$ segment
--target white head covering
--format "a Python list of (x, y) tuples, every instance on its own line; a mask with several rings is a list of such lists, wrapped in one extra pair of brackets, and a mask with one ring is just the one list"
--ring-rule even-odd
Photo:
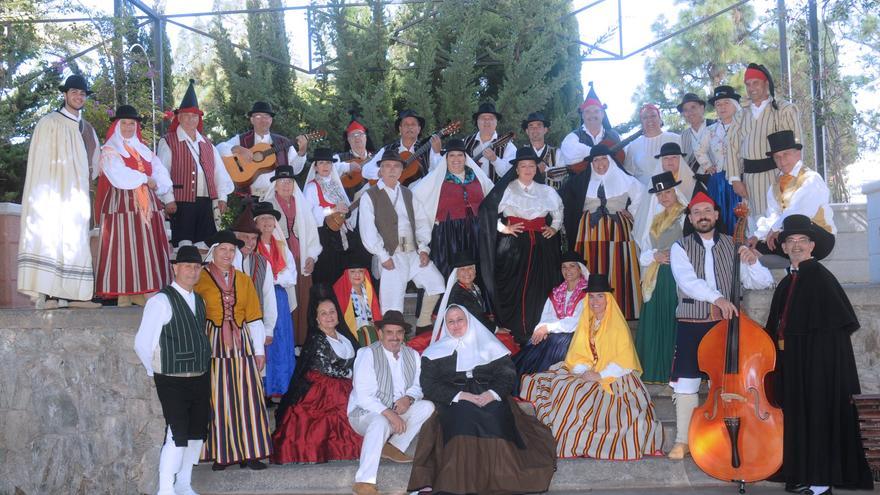
[[(693, 171), (687, 163), (686, 157), (680, 156), (678, 176), (677, 180), (682, 182), (676, 188), (676, 190), (680, 191), (688, 198), (693, 194), (696, 184), (696, 180)], [(656, 165), (652, 175), (656, 175), (665, 172), (662, 166), (662, 157), (657, 159), (656, 160)], [(689, 200), (683, 203), (687, 205)]]
[[(421, 356), (431, 360), (435, 360), (450, 356), (453, 352), (457, 352), (456, 371), (472, 371), (476, 366), (484, 365), (510, 354), (509, 350), (475, 317), (463, 307), (456, 305), (451, 305), (444, 312), (438, 315), (438, 320), (442, 319), (443, 322), (440, 339), (431, 343)], [(449, 333), (445, 323), (446, 312), (454, 307), (463, 311), (468, 321), (467, 329), (464, 335), (458, 338), (454, 337)]]
[[(436, 218), (436, 214), (438, 207), (442, 185), (445, 179), (448, 169), (445, 154), (440, 163), (424, 177), (411, 187), (413, 194), (424, 206), (427, 213), (432, 220)], [(478, 164), (469, 156), (466, 155), (466, 160), (465, 166), (472, 169), (477, 179), (481, 184), (484, 196), (488, 195), (494, 184)]]
[[(345, 189), (341, 181), (341, 179), (336, 168), (336, 164), (331, 161), (330, 172), (330, 178), (337, 184), (339, 189), (342, 193), (343, 199), (345, 206), (350, 206), (350, 201), (348, 197), (345, 193)], [(306, 185), (317, 178), (316, 165), (316, 161), (312, 161), (311, 165), (308, 171), (305, 183)], [(321, 182), (320, 178), (317, 182)]]
[(631, 181), (636, 179), (627, 174), (614, 163), (613, 159), (609, 156), (609, 167), (605, 174), (599, 175), (590, 163), (591, 171), (590, 180), (587, 190), (587, 196), (595, 198), (600, 184), (604, 185), (606, 199), (622, 195), (628, 193)]
[[(161, 163), (154, 154), (151, 149), (144, 144), (138, 137), (138, 132), (130, 139), (123, 138), (119, 125), (122, 119), (118, 119), (111, 124), (112, 132), (108, 132), (110, 137), (101, 148), (111, 147), (116, 153), (125, 158), (130, 156), (129, 152), (124, 148), (126, 143), (138, 153), (144, 161), (150, 162), (154, 168), (158, 165), (161, 166)], [(101, 160), (98, 160), (92, 172), (92, 179), (97, 178), (101, 172)]]
[[(650, 231), (655, 216), (662, 212), (664, 208), (658, 199), (658, 194), (650, 194), (648, 201), (643, 201), (640, 206), (634, 221), (633, 230), (633, 237), (642, 252), (653, 248)], [(689, 200), (684, 191), (677, 186), (674, 189), (679, 203), (683, 205), (687, 206)], [(690, 170), (685, 164), (683, 168)], [(679, 186), (684, 185), (683, 181)], [(682, 215), (682, 223), (684, 218)]]

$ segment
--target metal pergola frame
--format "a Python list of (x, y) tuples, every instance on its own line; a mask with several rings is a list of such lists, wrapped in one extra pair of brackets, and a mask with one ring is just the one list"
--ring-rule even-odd
[[(155, 67), (160, 81), (164, 81), (165, 72), (163, 38), (168, 23), (193, 32), (218, 42), (229, 42), (203, 30), (184, 24), (176, 19), (209, 16), (219, 16), (258, 13), (274, 13), (290, 11), (305, 10), (308, 29), (308, 68), (299, 67), (248, 47), (230, 42), (235, 48), (274, 63), (285, 65), (294, 70), (309, 75), (332, 72), (329, 68), (335, 60), (329, 60), (319, 64), (315, 63), (312, 44), (314, 19), (319, 15), (331, 16), (328, 10), (367, 7), (371, 5), (361, 1), (339, 4), (309, 5), (168, 14), (159, 13), (140, 0), (114, 0), (114, 16), (110, 18), (60, 18), (13, 20), (0, 20), (0, 25), (31, 23), (65, 23), (117, 18), (124, 16), (123, 6), (126, 2), (144, 14), (131, 16), (138, 20), (137, 28), (150, 24), (154, 24), (152, 44), (155, 56)], [(595, 0), (582, 7), (561, 15), (557, 22), (583, 13), (599, 5), (612, 1), (616, 3), (617, 19), (610, 33), (616, 31), (617, 47), (616, 52), (579, 38), (574, 42), (590, 50), (581, 56), (582, 62), (601, 61), (622, 61), (639, 54), (730, 11), (751, 2), (751, 0), (733, 0), (729, 6), (706, 16), (631, 51), (624, 51), (624, 39), (623, 0)], [(821, 112), (820, 62), (818, 48), (818, 29), (816, 0), (808, 0), (808, 12), (810, 31), (810, 46), (813, 89), (813, 123), (817, 170), (825, 176), (824, 133)], [(781, 79), (789, 90), (788, 48), (786, 42), (786, 11), (785, 0), (777, 0), (777, 20), (780, 37), (780, 59), (782, 70)], [(389, 42), (417, 48), (418, 44), (402, 38), (400, 33), (434, 16), (436, 11), (407, 22), (389, 34)], [(381, 7), (412, 4), (438, 4), (443, 0), (390, 0), (377, 4)], [(101, 46), (103, 42), (65, 58), (65, 62), (78, 58)], [(160, 108), (165, 108), (164, 84), (159, 84), (157, 102)], [(493, 65), (499, 63), (489, 60), (477, 62), (481, 65)], [(355, 23), (349, 23), (361, 30), (369, 27)], [(492, 10), (501, 16), (506, 14)], [(395, 68), (402, 71), (409, 68)]]

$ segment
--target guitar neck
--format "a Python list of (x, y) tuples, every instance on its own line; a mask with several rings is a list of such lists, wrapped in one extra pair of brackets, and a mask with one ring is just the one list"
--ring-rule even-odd
[(406, 161), (404, 164), (404, 168), (410, 164), (414, 161), (418, 159), (423, 155), (430, 149), (431, 145), (431, 138), (435, 135), (442, 138), (444, 135), (442, 131), (431, 134), (428, 138), (427, 137), (424, 141), (419, 147), (417, 147), (410, 157)]
[(610, 152), (613, 154), (621, 150), (629, 144), (635, 140), (643, 134), (643, 131), (640, 127), (640, 129), (618, 143), (617, 143), (610, 148)]

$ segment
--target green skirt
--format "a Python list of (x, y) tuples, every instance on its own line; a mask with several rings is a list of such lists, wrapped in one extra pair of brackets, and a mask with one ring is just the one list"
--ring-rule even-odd
[(636, 335), (636, 348), (643, 370), (641, 378), (644, 383), (668, 383), (670, 375), (673, 355), (675, 346), (677, 291), (675, 281), (669, 264), (660, 266), (655, 287), (651, 300), (642, 305), (638, 329)]

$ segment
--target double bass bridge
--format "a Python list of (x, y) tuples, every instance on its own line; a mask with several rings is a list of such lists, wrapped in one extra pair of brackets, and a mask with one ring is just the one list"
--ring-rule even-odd
[[(750, 402), (750, 398), (737, 393), (725, 392), (719, 387), (715, 392), (711, 413), (704, 413), (704, 418), (711, 421), (717, 417), (719, 399), (725, 403), (738, 402), (746, 403)], [(760, 410), (760, 398), (759, 391), (754, 387), (750, 387), (746, 390), (751, 397), (752, 404), (754, 407), (754, 413), (756, 417), (762, 420), (767, 420), (770, 416), (769, 412)]]

